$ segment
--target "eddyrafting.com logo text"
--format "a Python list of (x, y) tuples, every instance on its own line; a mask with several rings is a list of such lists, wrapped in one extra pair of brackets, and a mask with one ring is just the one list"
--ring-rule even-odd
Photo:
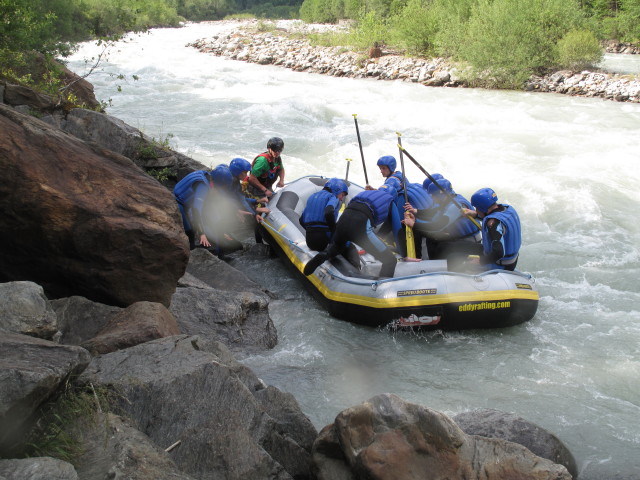
[(474, 304), (463, 304), (458, 307), (460, 312), (464, 312), (482, 310), (490, 310), (497, 309), (510, 308), (510, 301), (502, 301), (498, 302), (482, 302)]

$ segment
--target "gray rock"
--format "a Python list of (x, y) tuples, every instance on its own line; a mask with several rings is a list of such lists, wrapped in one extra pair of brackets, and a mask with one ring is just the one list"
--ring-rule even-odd
[(251, 292), (258, 295), (266, 293), (265, 289), (260, 285), (250, 279), (243, 273), (217, 257), (205, 249), (201, 248), (192, 250), (186, 272), (213, 288), (230, 292)]
[(71, 464), (58, 459), (47, 457), (35, 457), (33, 458), (0, 460), (0, 480), (76, 480), (79, 478), (77, 472)]
[(199, 335), (211, 341), (221, 341), (234, 351), (239, 352), (253, 352), (273, 348), (277, 343), (277, 332), (268, 313), (268, 298), (247, 292), (239, 292), (232, 295), (225, 291), (215, 289), (187, 288), (178, 288), (173, 296), (169, 310), (175, 317), (181, 332), (190, 335)]
[(37, 408), (53, 394), (64, 381), (72, 375), (80, 373), (89, 364), (90, 356), (86, 350), (73, 346), (63, 346), (49, 341), (18, 334), (7, 333), (0, 336), (0, 455), (18, 447), (23, 433), (21, 429)]
[(0, 284), (0, 331), (17, 333), (51, 340), (58, 330), (56, 314), (45, 295), (41, 286), (29, 281), (18, 281)]
[(136, 480), (192, 480), (192, 477), (180, 471), (167, 453), (163, 449), (156, 445), (145, 435), (133, 427), (128, 420), (113, 414), (97, 414), (95, 419), (89, 423), (84, 419), (69, 427), (68, 430), (74, 438), (81, 442), (82, 448), (82, 453), (75, 462), (79, 480), (109, 479)]
[(477, 435), (490, 438), (497, 438), (523, 445), (536, 455), (558, 464), (564, 465), (575, 479), (579, 475), (574, 457), (566, 446), (554, 435), (541, 427), (514, 414), (492, 409), (478, 409), (468, 412), (464, 412), (453, 417), (453, 419), (464, 432), (470, 435)]
[[(79, 379), (80, 383), (91, 382), (95, 385), (108, 385), (118, 390), (124, 399), (119, 406), (156, 445), (168, 446), (181, 441), (169, 454), (182, 471), (201, 479), (218, 478), (249, 480), (307, 478), (311, 444), (315, 436), (315, 430), (307, 418), (294, 406), (295, 402), (290, 396), (273, 391), (266, 394), (259, 394), (265, 385), (247, 368), (236, 362), (224, 345), (205, 341), (199, 337), (177, 336), (156, 340), (95, 358)], [(270, 413), (280, 405), (289, 405), (282, 416), (273, 417)], [(265, 408), (265, 401), (276, 404)]]
[(59, 342), (68, 345), (79, 345), (97, 335), (106, 325), (111, 317), (123, 310), (121, 307), (111, 306), (89, 300), (87, 298), (79, 296), (73, 296), (49, 301), (57, 316), (60, 335)]

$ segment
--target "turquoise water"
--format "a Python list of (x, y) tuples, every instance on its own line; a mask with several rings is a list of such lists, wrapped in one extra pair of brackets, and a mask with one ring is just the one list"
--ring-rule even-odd
[[(385, 391), (452, 415), (468, 409), (488, 407), (516, 413), (554, 432), (574, 453), (583, 479), (610, 479), (617, 474), (640, 477), (639, 445), (640, 379), (640, 232), (638, 212), (640, 105), (535, 93), (433, 88), (408, 83), (334, 78), (215, 58), (184, 46), (189, 42), (231, 27), (233, 23), (216, 23), (161, 30), (134, 37), (113, 49), (102, 71), (89, 76), (99, 99), (113, 99), (108, 112), (160, 140), (168, 137), (173, 147), (211, 166), (241, 155), (249, 159), (263, 151), (267, 139), (275, 134), (285, 139), (286, 178), (291, 180), (310, 173), (344, 177), (347, 158), (353, 158), (349, 179), (365, 184), (352, 114), (357, 113), (370, 183), (382, 182), (374, 162), (380, 155), (397, 154), (395, 131), (403, 133), (403, 144), (430, 173), (443, 173), (459, 193), (469, 196), (479, 187), (491, 186), (502, 201), (515, 205), (522, 218), (524, 241), (519, 268), (536, 275), (541, 296), (538, 314), (527, 324), (502, 330), (453, 333), (397, 334), (358, 326), (329, 317), (287, 272), (277, 259), (250, 256), (236, 265), (279, 294), (269, 310), (279, 332), (279, 345), (270, 352), (242, 360), (267, 382), (294, 394), (318, 429), (331, 422), (340, 411)], [(84, 58), (97, 52), (89, 43), (72, 59), (71, 68), (82, 74)], [(407, 176), (415, 182), (424, 180), (416, 167), (407, 166)], [(113, 75), (126, 74), (126, 82)]]

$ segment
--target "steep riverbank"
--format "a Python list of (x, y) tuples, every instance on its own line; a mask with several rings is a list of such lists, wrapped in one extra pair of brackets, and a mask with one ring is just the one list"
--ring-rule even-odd
[[(256, 32), (256, 22), (250, 22), (226, 34), (201, 39), (189, 44), (202, 52), (236, 60), (260, 64), (282, 66), (296, 71), (354, 78), (369, 78), (381, 80), (399, 80), (422, 84), (426, 86), (469, 87), (463, 76), (460, 67), (443, 58), (424, 58), (406, 57), (393, 52), (372, 49), (365, 54), (348, 50), (344, 47), (331, 47), (313, 46), (304, 35), (314, 28), (297, 22), (278, 22), (277, 30), (266, 32)], [(599, 97), (610, 100), (640, 103), (640, 80), (634, 76), (585, 71), (580, 72), (560, 71), (541, 77), (532, 76), (523, 89), (527, 91), (547, 92), (588, 97)]]

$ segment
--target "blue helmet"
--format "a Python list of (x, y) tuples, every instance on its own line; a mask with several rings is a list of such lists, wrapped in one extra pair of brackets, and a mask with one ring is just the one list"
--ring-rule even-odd
[(386, 183), (377, 189), (383, 191), (384, 191), (389, 194), (390, 194), (394, 201), (395, 201), (398, 196), (398, 189), (396, 185), (392, 182), (388, 183)]
[(378, 159), (377, 164), (379, 166), (387, 166), (389, 169), (391, 173), (395, 172), (397, 164), (396, 160), (393, 156), (387, 155), (388, 156), (383, 156)]
[[(436, 179), (436, 183), (430, 183), (428, 186), (427, 191), (430, 195), (439, 194), (442, 192), (441, 188), (448, 193), (453, 193), (452, 185), (447, 179), (442, 178)], [(438, 185), (441, 187), (439, 189)]]
[(237, 177), (240, 173), (250, 171), (252, 167), (250, 162), (243, 158), (238, 157), (233, 159), (232, 159), (229, 165), (229, 169), (233, 178)]
[[(429, 186), (432, 182), (430, 178), (428, 177), (424, 180), (423, 185), (423, 189), (427, 190)], [(441, 174), (437, 173), (436, 173), (432, 175), (432, 177), (433, 179), (438, 180), (444, 178)]]
[(336, 196), (343, 192), (348, 196), (348, 187), (345, 181), (338, 178), (330, 178), (326, 183), (324, 188), (326, 189)]
[(471, 204), (479, 211), (486, 214), (490, 207), (498, 202), (498, 197), (494, 190), (490, 188), (482, 188), (475, 192), (471, 198)]
[(220, 164), (213, 169), (210, 174), (212, 178), (215, 185), (222, 188), (226, 188), (230, 186), (233, 178), (230, 170), (228, 166), (223, 164)]

